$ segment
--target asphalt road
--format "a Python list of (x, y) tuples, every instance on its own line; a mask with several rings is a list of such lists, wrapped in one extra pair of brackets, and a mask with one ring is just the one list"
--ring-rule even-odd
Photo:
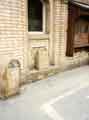
[(23, 86), (21, 89), (21, 94), (18, 96), (13, 97), (5, 101), (0, 100), (0, 120), (89, 120), (89, 66), (84, 66), (70, 71), (64, 72), (48, 78), (48, 79), (40, 81), (27, 85)]
[(65, 97), (62, 99), (61, 99), (55, 103), (54, 104), (53, 106), (56, 111), (58, 112), (57, 114), (61, 116), (64, 120), (89, 120), (89, 87), (85, 87), (87, 88), (83, 88), (78, 91), (77, 91), (74, 93)]

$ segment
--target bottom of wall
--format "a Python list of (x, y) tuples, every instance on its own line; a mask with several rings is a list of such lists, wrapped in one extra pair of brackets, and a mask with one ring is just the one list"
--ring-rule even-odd
[(79, 67), (86, 65), (88, 65), (89, 64), (87, 60), (86, 62), (82, 63), (81, 65), (77, 64), (74, 65), (70, 64), (65, 67), (61, 68), (60, 66), (50, 66), (50, 67), (46, 69), (36, 70), (29, 70), (29, 69), (24, 73), (22, 73), (21, 79), (22, 77), (21, 84), (21, 85), (29, 83), (35, 82), (39, 80), (42, 80), (50, 76), (52, 76), (58, 73), (59, 73), (69, 70)]

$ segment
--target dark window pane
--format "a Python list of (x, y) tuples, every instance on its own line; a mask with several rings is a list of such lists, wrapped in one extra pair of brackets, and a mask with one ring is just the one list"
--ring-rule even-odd
[(42, 17), (43, 12), (42, 5), (42, 4), (40, 0), (28, 0), (28, 30), (31, 31), (42, 31), (42, 23), (43, 25), (42, 20), (43, 22)]

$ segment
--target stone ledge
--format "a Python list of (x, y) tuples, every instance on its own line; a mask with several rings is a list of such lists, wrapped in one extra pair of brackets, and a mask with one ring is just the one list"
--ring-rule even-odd
[(50, 66), (49, 68), (40, 70), (33, 70), (29, 71), (26, 77), (26, 83), (30, 82), (34, 82), (40, 80), (41, 80), (50, 76), (54, 75), (60, 71), (60, 68), (55, 66)]
[(49, 34), (34, 34), (28, 33), (28, 39), (33, 40), (46, 40), (44, 39), (49, 40)]
[[(73, 69), (80, 67), (81, 66), (75, 65), (76, 66), (69, 65), (71, 66), (67, 66), (67, 67), (62, 69), (62, 68), (59, 67), (61, 66), (51, 66), (47, 69), (43, 69), (38, 71), (39, 70), (35, 70), (35, 69), (30, 71), (29, 69), (27, 73), (26, 75), (25, 73), (25, 77), (22, 83), (20, 83), (21, 86), (25, 84), (31, 83), (34, 82), (41, 80), (42, 80), (49, 77), (50, 76), (52, 76), (59, 73), (72, 70)], [(84, 66), (88, 64), (89, 63), (85, 64), (80, 65), (83, 66)]]

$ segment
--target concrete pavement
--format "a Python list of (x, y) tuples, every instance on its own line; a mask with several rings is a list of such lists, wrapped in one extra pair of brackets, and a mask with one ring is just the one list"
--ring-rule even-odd
[(27, 85), (23, 86), (21, 89), (21, 93), (20, 95), (9, 99), (5, 101), (0, 100), (0, 120), (89, 120), (89, 77), (89, 66), (84, 66), (70, 71), (64, 72), (48, 78), (48, 79), (40, 81)]

